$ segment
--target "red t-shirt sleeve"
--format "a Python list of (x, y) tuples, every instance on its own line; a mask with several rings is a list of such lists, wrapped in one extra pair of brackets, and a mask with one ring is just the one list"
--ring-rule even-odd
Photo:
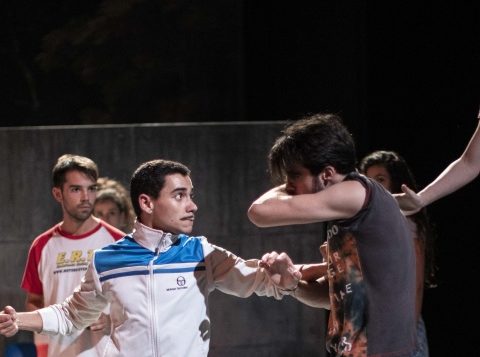
[(42, 251), (46, 244), (53, 234), (54, 228), (46, 232), (35, 239), (32, 244), (29, 250), (27, 261), (25, 268), (24, 273), (21, 284), (21, 288), (25, 290), (26, 292), (41, 295), (43, 295), (43, 285), (39, 275), (39, 266), (40, 264)]

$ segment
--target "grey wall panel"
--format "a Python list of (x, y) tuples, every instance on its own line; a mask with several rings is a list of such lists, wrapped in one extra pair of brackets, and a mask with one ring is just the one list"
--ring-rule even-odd
[[(4, 274), (4, 282), (0, 287), (0, 305), (11, 304), (21, 310), (25, 296), (19, 287), (29, 246), (33, 238), (60, 220), (62, 212), (51, 196), (51, 169), (56, 159), (65, 152), (89, 156), (99, 165), (100, 175), (117, 179), (127, 185), (134, 169), (142, 162), (157, 158), (164, 158), (183, 162), (191, 168), (196, 200), (199, 208), (193, 234), (206, 236), (211, 242), (227, 249), (244, 258), (256, 258), (270, 250), (287, 251), (297, 262), (311, 262), (320, 260), (318, 248), (323, 239), (322, 224), (264, 229), (257, 228), (248, 221), (246, 211), (250, 203), (262, 192), (270, 186), (266, 158), (269, 149), (284, 124), (279, 122), (263, 123), (220, 123), (102, 126), (7, 128), (0, 129), (0, 196), (5, 204), (0, 222), (4, 235), (0, 241), (0, 265)], [(247, 354), (258, 356), (324, 356), (325, 311), (304, 306), (289, 296), (281, 301), (257, 296), (241, 299), (216, 291), (209, 296), (212, 321), (211, 356), (243, 356)]]

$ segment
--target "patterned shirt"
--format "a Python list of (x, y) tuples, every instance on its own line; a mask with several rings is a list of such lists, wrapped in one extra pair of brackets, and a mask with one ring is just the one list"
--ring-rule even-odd
[(405, 218), (400, 211), (394, 198), (379, 184), (353, 171), (344, 180), (356, 180), (366, 188), (366, 199), (363, 207), (355, 216), (349, 219), (332, 221), (327, 224), (328, 258), (328, 273), (331, 309), (327, 339), (327, 349), (338, 356), (364, 357), (369, 356), (386, 356), (391, 357), (410, 356), (415, 346), (415, 256), (411, 235)]

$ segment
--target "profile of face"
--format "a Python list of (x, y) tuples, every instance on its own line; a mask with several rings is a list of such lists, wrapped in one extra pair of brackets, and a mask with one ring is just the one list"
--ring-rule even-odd
[(185, 176), (178, 173), (165, 176), (165, 183), (156, 200), (143, 194), (139, 198), (144, 199), (148, 208), (146, 211), (150, 216), (152, 228), (175, 234), (185, 233), (187, 234), (192, 232), (195, 214), (198, 208), (193, 199), (193, 185), (189, 176)]
[(97, 187), (95, 181), (81, 171), (72, 170), (65, 173), (65, 181), (61, 187), (55, 187), (52, 189), (52, 193), (57, 202), (59, 202), (62, 206), (64, 214), (77, 221), (82, 222), (89, 218), (92, 213), (95, 200)]
[(99, 218), (113, 226), (119, 229), (123, 229), (125, 222), (125, 216), (118, 206), (113, 200), (109, 199), (102, 199), (95, 202), (93, 213), (95, 216)]
[(312, 175), (310, 171), (306, 168), (302, 166), (298, 165), (287, 172), (286, 186), (286, 190), (288, 194), (292, 195), (296, 195), (314, 193), (318, 192), (326, 188), (325, 183), (321, 181), (320, 176), (321, 178), (322, 173), (318, 175)]
[(368, 168), (365, 173), (367, 177), (371, 178), (379, 183), (387, 190), (391, 192), (392, 190), (392, 182), (390, 173), (388, 171), (385, 166), (377, 164), (378, 165), (373, 165), (369, 167)]

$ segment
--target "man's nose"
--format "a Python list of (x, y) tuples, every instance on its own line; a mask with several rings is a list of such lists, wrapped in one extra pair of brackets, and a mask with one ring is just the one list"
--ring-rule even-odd
[(89, 199), (89, 190), (87, 189), (82, 189), (81, 192), (81, 200), (84, 201), (88, 201)]
[(190, 200), (189, 204), (187, 208), (188, 212), (196, 212), (198, 209), (198, 207), (193, 200)]

